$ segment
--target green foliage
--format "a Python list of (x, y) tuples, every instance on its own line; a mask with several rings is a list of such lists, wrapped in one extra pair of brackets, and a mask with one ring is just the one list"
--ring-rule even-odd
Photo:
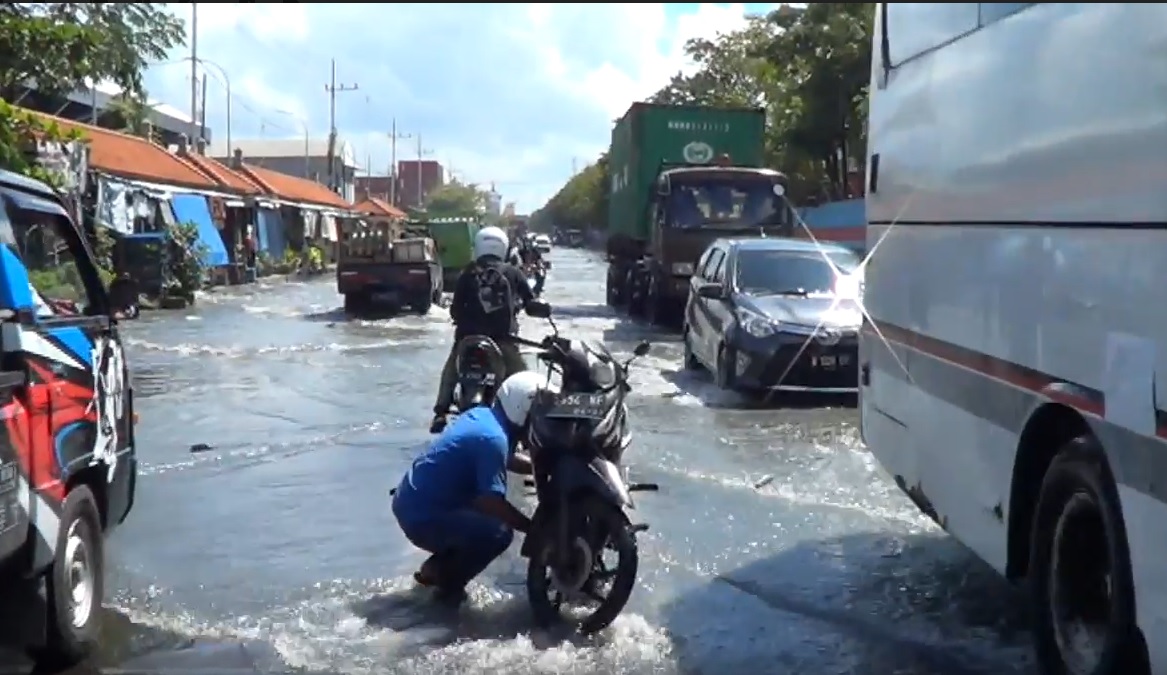
[(29, 279), (31, 284), (43, 298), (57, 300), (67, 300), (84, 303), (86, 299), (81, 292), (85, 287), (81, 280), (77, 266), (70, 264), (47, 267), (40, 269), (29, 270)]
[(148, 63), (166, 58), (169, 50), (185, 42), (185, 30), (182, 22), (160, 3), (5, 3), (0, 6), (0, 97), (11, 97), (11, 92), (27, 81), (35, 80), (39, 89), (53, 93), (65, 93), (80, 87), (87, 78), (96, 81), (112, 81), (130, 94), (142, 94), (142, 73)]
[(36, 159), (36, 143), (38, 139), (56, 142), (65, 142), (78, 139), (82, 136), (76, 131), (64, 131), (54, 122), (47, 122), (42, 118), (30, 112), (0, 100), (0, 168), (31, 177), (55, 187), (61, 185), (62, 176), (37, 164)]
[[(149, 115), (151, 108), (145, 94), (128, 94), (124, 92), (113, 98), (98, 118), (98, 124), (102, 127), (145, 138), (150, 134)], [(160, 132), (154, 131), (150, 140), (157, 142), (161, 140)]]
[(112, 231), (105, 227), (97, 226), (95, 230), (95, 236), (93, 242), (94, 261), (103, 284), (107, 289), (115, 277), (114, 252), (116, 241)]
[[(734, 107), (764, 107), (767, 113), (766, 159), (769, 166), (785, 172), (790, 180), (790, 196), (797, 202), (809, 196), (834, 198), (844, 196), (848, 162), (861, 166), (866, 156), (866, 90), (870, 74), (871, 38), (875, 3), (810, 3), (803, 7), (784, 6), (764, 16), (750, 17), (743, 29), (713, 38), (690, 40), (685, 50), (697, 67), (694, 73), (677, 75), (649, 100), (656, 103)], [(540, 227), (551, 224), (569, 227), (604, 226), (605, 201), (607, 188), (605, 157), (575, 176), (532, 217)]]
[(474, 184), (467, 184), (454, 180), (434, 190), (425, 199), (426, 215), (430, 218), (463, 217), (472, 217), (483, 212), (485, 205), (486, 194)]
[(192, 223), (183, 223), (172, 226), (168, 233), (172, 254), (169, 258), (163, 292), (164, 296), (183, 298), (188, 304), (194, 302), (196, 291), (201, 289), (204, 283), (206, 247), (200, 242), (196, 225)]

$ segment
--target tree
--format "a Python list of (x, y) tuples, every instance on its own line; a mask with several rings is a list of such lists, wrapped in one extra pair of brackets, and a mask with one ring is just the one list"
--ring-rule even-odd
[(81, 86), (86, 82), (112, 81), (123, 89), (124, 95), (136, 101), (143, 101), (142, 74), (148, 62), (162, 59), (171, 47), (181, 44), (185, 37), (183, 25), (160, 4), (68, 3), (4, 3), (0, 10), (0, 167), (52, 182), (54, 177), (39, 169), (31, 158), (37, 140), (62, 141), (76, 136), (62, 133), (55, 125), (4, 102), (28, 84), (35, 84), (40, 92), (62, 95)]
[(432, 218), (453, 217), (472, 217), (482, 213), (485, 208), (486, 194), (475, 185), (462, 183), (456, 180), (452, 181), (432, 191), (425, 199), (425, 203), (427, 215)]
[(139, 137), (146, 137), (149, 130), (148, 124), (151, 107), (144, 93), (140, 96), (123, 93), (113, 98), (99, 116), (98, 121), (100, 126), (116, 130)]
[(82, 86), (86, 79), (94, 81), (111, 81), (130, 94), (140, 95), (142, 91), (142, 73), (149, 62), (164, 59), (171, 48), (185, 43), (184, 25), (160, 3), (4, 3), (0, 8), (0, 95), (11, 100), (13, 91), (33, 81), (39, 90), (51, 93), (64, 93)]
[[(749, 17), (745, 28), (710, 39), (695, 39), (686, 44), (686, 52), (697, 68), (692, 74), (678, 73), (648, 101), (653, 103), (764, 108), (767, 116), (766, 164), (787, 174), (790, 180), (790, 196), (797, 202), (809, 196), (836, 198), (845, 196), (848, 164), (861, 165), (866, 156), (866, 89), (870, 73), (871, 39), (875, 3), (810, 3), (804, 8), (785, 5), (764, 16)], [(568, 221), (581, 212), (581, 200), (596, 205), (604, 200), (606, 181), (596, 184), (583, 173), (572, 178), (537, 214)], [(585, 194), (584, 185), (599, 193)]]
[(532, 227), (538, 229), (546, 229), (553, 226), (574, 229), (606, 228), (607, 212), (608, 158), (605, 153), (594, 163), (589, 165), (569, 180), (548, 202), (544, 207), (532, 215)]

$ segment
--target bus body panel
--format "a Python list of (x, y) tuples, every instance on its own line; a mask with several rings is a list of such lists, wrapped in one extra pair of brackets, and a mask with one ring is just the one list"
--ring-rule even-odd
[[(886, 28), (891, 68), (886, 74), (882, 61), (882, 21), (877, 13), (869, 129), (868, 251), (875, 251), (867, 269), (865, 304), (873, 319), (861, 345), (870, 365), (870, 383), (861, 391), (864, 438), (887, 471), (926, 499), (946, 528), (999, 571), (1005, 572), (1012, 472), (1020, 435), (1034, 410), (1054, 399), (1081, 411), (1105, 447), (1117, 481), (1132, 555), (1139, 625), (1147, 636), (1155, 673), (1167, 673), (1167, 631), (1167, 448), (1159, 434), (1154, 403), (1167, 410), (1167, 313), (1161, 309), (1163, 272), (1167, 266), (1167, 5), (1045, 3), (1013, 11), (1021, 5), (889, 3)], [(1141, 376), (1119, 377), (1114, 355), (1147, 362)]]

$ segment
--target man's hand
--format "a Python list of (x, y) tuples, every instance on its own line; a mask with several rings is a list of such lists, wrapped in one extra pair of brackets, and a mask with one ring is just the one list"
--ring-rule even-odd
[(530, 528), (531, 520), (503, 497), (497, 494), (492, 493), (481, 495), (474, 500), (473, 504), (474, 508), (483, 514), (497, 519), (518, 532), (527, 533)]

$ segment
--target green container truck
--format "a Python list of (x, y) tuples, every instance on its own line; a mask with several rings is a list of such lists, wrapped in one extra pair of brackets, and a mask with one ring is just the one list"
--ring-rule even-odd
[(473, 245), (474, 237), (482, 226), (478, 218), (437, 218), (424, 221), (430, 237), (434, 240), (443, 270), (444, 288), (450, 291), (455, 287), (456, 281), (461, 272), (473, 259)]
[(609, 153), (609, 190), (607, 302), (610, 306), (626, 308), (630, 315), (647, 317), (655, 323), (671, 323), (682, 315), (696, 261), (707, 246), (719, 237), (781, 235), (792, 232), (793, 212), (785, 198), (786, 177), (762, 166), (766, 114), (760, 109), (738, 109), (634, 103), (613, 128)]

